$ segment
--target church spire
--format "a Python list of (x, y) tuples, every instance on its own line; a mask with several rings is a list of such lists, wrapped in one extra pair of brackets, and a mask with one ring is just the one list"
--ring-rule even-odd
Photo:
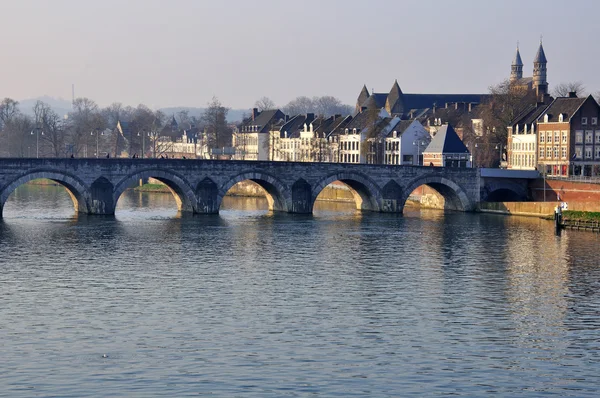
[(542, 43), (542, 39), (540, 39), (540, 44), (538, 49), (534, 60), (533, 81), (533, 86), (539, 99), (543, 97), (548, 94), (547, 71), (547, 58), (546, 58)]
[(517, 47), (515, 55), (513, 61), (511, 65), (511, 70), (510, 81), (514, 83), (515, 82), (523, 78), (523, 63), (520, 54), (518, 43), (517, 42)]

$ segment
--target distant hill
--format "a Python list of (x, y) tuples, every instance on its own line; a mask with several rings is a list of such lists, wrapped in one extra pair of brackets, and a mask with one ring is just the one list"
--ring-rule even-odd
[[(56, 98), (48, 96), (42, 96), (37, 98), (27, 99), (19, 101), (19, 108), (23, 114), (33, 115), (33, 110), (35, 103), (39, 100), (49, 104), (54, 111), (61, 116), (71, 112), (71, 101), (60, 98)], [(169, 116), (175, 114), (183, 110), (187, 110), (189, 112), (189, 116), (200, 117), (206, 108), (188, 107), (167, 107), (158, 109)], [(229, 109), (227, 120), (232, 123), (242, 121), (244, 114), (249, 114), (250, 110), (240, 109)]]
[(56, 98), (48, 96), (42, 96), (37, 98), (27, 99), (19, 101), (19, 108), (23, 114), (30, 115), (32, 116), (34, 114), (33, 109), (35, 105), (38, 100), (47, 103), (57, 114), (61, 115), (65, 115), (71, 111), (71, 101), (65, 100), (60, 98)]

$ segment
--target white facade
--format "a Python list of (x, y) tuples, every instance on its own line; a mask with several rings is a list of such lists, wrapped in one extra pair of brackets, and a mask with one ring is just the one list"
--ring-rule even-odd
[(535, 170), (537, 167), (537, 134), (512, 134), (509, 141), (511, 146), (510, 151), (510, 157), (508, 164), (510, 169), (525, 170)]
[(422, 151), (426, 148), (430, 141), (430, 137), (429, 133), (421, 123), (415, 120), (403, 131), (405, 132), (394, 130), (385, 138), (385, 147), (384, 164), (401, 165), (418, 165)]

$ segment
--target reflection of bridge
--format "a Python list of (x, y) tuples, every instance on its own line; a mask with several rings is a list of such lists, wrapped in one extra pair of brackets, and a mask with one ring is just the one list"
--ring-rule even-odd
[(405, 203), (412, 191), (422, 185), (430, 186), (441, 194), (446, 200), (446, 207), (463, 211), (472, 211), (481, 200), (487, 200), (502, 192), (509, 193), (511, 197), (525, 199), (527, 194), (527, 176), (519, 175), (515, 178), (506, 170), (503, 175), (489, 175), (489, 169), (470, 169), (405, 166), (323, 163), (154, 159), (49, 159), (0, 159), (0, 214), (10, 194), (19, 186), (34, 179), (47, 178), (65, 186), (73, 199), (76, 209), (82, 213), (102, 215), (114, 214), (117, 201), (122, 193), (141, 179), (152, 177), (166, 184), (174, 194), (180, 210), (185, 212), (209, 214), (218, 212), (224, 196), (231, 187), (240, 181), (249, 180), (256, 182), (266, 190), (270, 210), (294, 213), (311, 213), (315, 201), (321, 190), (331, 183), (338, 180), (348, 185), (352, 190), (358, 209), (383, 212), (402, 212)]

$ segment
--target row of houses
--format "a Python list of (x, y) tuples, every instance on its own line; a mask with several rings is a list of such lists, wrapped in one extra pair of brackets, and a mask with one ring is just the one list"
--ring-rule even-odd
[(281, 161), (358, 163), (400, 165), (423, 165), (425, 160), (425, 165), (465, 167), (471, 167), (470, 153), (452, 127), (448, 125), (439, 126), (432, 141), (432, 134), (416, 119), (403, 120), (399, 115), (390, 115), (384, 107), (375, 112), (364, 111), (352, 116), (335, 115), (328, 117), (320, 117), (310, 113), (288, 117), (278, 110), (260, 112), (254, 108), (251, 118), (233, 133), (234, 160), (258, 160)]

